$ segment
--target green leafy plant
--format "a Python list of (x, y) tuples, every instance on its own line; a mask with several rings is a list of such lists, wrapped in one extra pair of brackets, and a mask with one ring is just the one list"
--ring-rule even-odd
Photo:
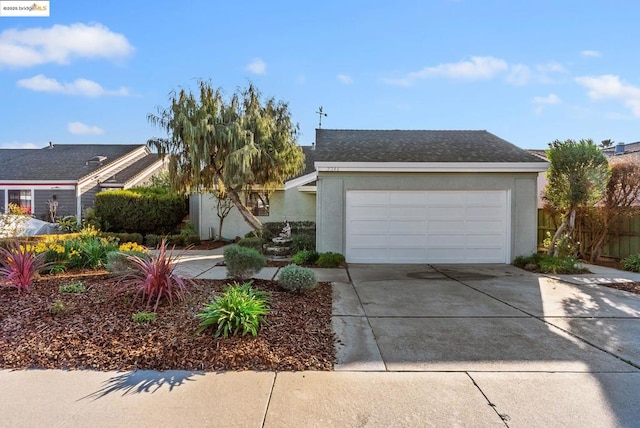
[(9, 286), (14, 287), (20, 292), (28, 292), (34, 280), (40, 271), (46, 267), (45, 259), (47, 254), (36, 254), (32, 246), (28, 245), (21, 245), (16, 242), (10, 242), (6, 248), (0, 246), (0, 276), (5, 276)]
[(55, 264), (50, 267), (49, 272), (51, 274), (60, 274), (66, 272), (66, 267), (62, 264)]
[(292, 264), (281, 269), (278, 275), (278, 280), (281, 287), (288, 291), (300, 293), (304, 291), (313, 289), (317, 287), (317, 278), (314, 272), (310, 269)]
[(257, 237), (253, 236), (255, 237), (247, 237), (243, 238), (238, 241), (237, 245), (244, 247), (251, 248), (261, 253), (264, 242), (262, 238)]
[(317, 265), (322, 268), (335, 268), (339, 267), (341, 263), (345, 261), (345, 259), (343, 255), (339, 253), (327, 252), (319, 255), (317, 262)]
[(547, 254), (534, 254), (530, 256), (519, 256), (514, 260), (513, 264), (518, 267), (523, 268), (529, 265), (535, 265), (535, 270), (543, 273), (562, 274), (568, 274), (583, 273), (587, 271), (586, 269), (580, 266), (577, 259), (569, 256), (563, 257), (557, 257)]
[(224, 258), (227, 268), (227, 276), (244, 280), (249, 278), (253, 275), (261, 270), (266, 264), (266, 260), (264, 256), (254, 249), (237, 245), (229, 245), (224, 250)]
[(136, 323), (140, 324), (144, 324), (154, 322), (157, 318), (157, 314), (154, 312), (147, 312), (141, 311), (143, 312), (139, 312), (132, 314), (132, 320)]
[(49, 313), (54, 316), (59, 316), (63, 315), (67, 313), (68, 309), (66, 305), (62, 300), (58, 299), (51, 304), (49, 308)]
[(303, 250), (299, 251), (292, 256), (292, 262), (298, 265), (302, 265), (311, 264), (315, 263), (318, 259), (319, 255), (315, 250)]
[(316, 235), (312, 235), (304, 233), (297, 234), (291, 234), (291, 241), (292, 239), (291, 246), (292, 250), (294, 253), (306, 250), (309, 251), (314, 251), (316, 247), (315, 236)]
[(153, 234), (147, 234), (144, 239), (146, 246), (151, 248), (155, 248), (161, 243), (162, 239), (159, 235)]
[(175, 272), (175, 268), (174, 257), (167, 252), (167, 244), (163, 241), (160, 246), (157, 254), (148, 258), (132, 255), (128, 256), (128, 259), (131, 264), (131, 271), (124, 275), (120, 282), (120, 291), (128, 290), (133, 287), (136, 292), (136, 299), (140, 297), (146, 303), (147, 309), (153, 303), (154, 312), (156, 312), (161, 299), (166, 298), (172, 303), (174, 299), (183, 300), (187, 289), (187, 284), (193, 282), (189, 279), (184, 279), (177, 276)]
[(638, 253), (630, 256), (622, 260), (621, 265), (624, 270), (635, 272), (640, 272), (640, 253)]
[(59, 292), (64, 293), (81, 293), (86, 291), (86, 287), (84, 285), (81, 281), (76, 281), (78, 282), (74, 282), (67, 284), (66, 284), (59, 286)]
[(223, 293), (215, 297), (210, 303), (205, 305), (205, 309), (197, 315), (200, 322), (197, 334), (211, 327), (217, 326), (213, 336), (226, 338), (230, 335), (234, 335), (238, 333), (245, 335), (249, 333), (255, 337), (260, 327), (265, 321), (265, 317), (270, 311), (270, 300), (266, 292), (256, 290), (251, 286), (251, 282), (240, 285), (236, 283), (227, 286)]
[(104, 238), (99, 238), (96, 236), (85, 239), (81, 242), (79, 248), (84, 267), (97, 268), (105, 266), (107, 262), (107, 254), (112, 251), (117, 250), (118, 247), (117, 242)]

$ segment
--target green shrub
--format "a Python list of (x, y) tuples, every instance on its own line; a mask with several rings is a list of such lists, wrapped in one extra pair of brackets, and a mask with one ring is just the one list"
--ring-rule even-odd
[(142, 324), (149, 323), (155, 321), (157, 318), (157, 314), (154, 312), (139, 312), (132, 314), (132, 319), (135, 323)]
[(86, 289), (84, 285), (81, 281), (78, 281), (67, 284), (61, 285), (59, 287), (59, 292), (62, 293), (69, 293), (71, 294), (82, 293), (86, 291)]
[(269, 313), (270, 304), (268, 294), (252, 288), (250, 282), (240, 285), (236, 283), (227, 286), (222, 294), (214, 298), (212, 302), (205, 305), (205, 309), (196, 316), (201, 320), (196, 333), (200, 333), (210, 327), (217, 326), (213, 336), (217, 337), (222, 336), (226, 338), (230, 335), (234, 335), (240, 332), (243, 336), (250, 332), (255, 338), (260, 327), (265, 321), (264, 317)]
[(64, 302), (59, 299), (55, 301), (50, 305), (49, 310), (50, 314), (54, 316), (59, 316), (63, 315), (67, 313), (68, 309)]
[(518, 267), (523, 268), (528, 265), (535, 265), (537, 271), (544, 273), (559, 274), (568, 274), (583, 273), (588, 271), (578, 265), (578, 260), (573, 257), (556, 257), (546, 254), (534, 254), (530, 256), (519, 256), (514, 260), (513, 264)]
[(246, 237), (241, 239), (240, 239), (237, 244), (243, 247), (252, 248), (259, 252), (262, 252), (262, 247), (264, 243), (263, 239), (258, 237)]
[(299, 251), (292, 256), (292, 262), (298, 265), (314, 264), (318, 260), (319, 254), (314, 250), (303, 250)]
[(291, 243), (291, 250), (295, 253), (305, 250), (315, 250), (315, 246), (316, 244), (315, 239), (315, 235), (303, 234), (292, 234), (291, 237), (292, 242)]
[(156, 248), (160, 245), (162, 238), (161, 236), (154, 234), (147, 234), (144, 239), (145, 243), (146, 246), (152, 248)]
[(109, 240), (105, 238), (99, 238), (96, 236), (81, 241), (78, 248), (82, 262), (82, 267), (97, 268), (104, 267), (107, 262), (107, 254), (118, 249), (118, 245), (117, 242)]
[(247, 279), (262, 269), (266, 265), (266, 261), (265, 257), (253, 248), (243, 247), (235, 244), (225, 247), (224, 252), (224, 258), (227, 269), (227, 276), (232, 278)]
[(197, 236), (198, 236), (198, 233), (196, 232), (195, 227), (192, 223), (186, 223), (182, 228), (180, 231), (180, 234), (186, 237)]
[(184, 247), (186, 243), (186, 237), (182, 235), (178, 234), (175, 234), (168, 236), (167, 240), (169, 245), (171, 246)]
[(133, 242), (142, 245), (144, 242), (143, 235), (139, 233), (125, 233), (105, 232), (101, 232), (100, 236), (114, 240), (120, 243)]
[(621, 265), (624, 270), (635, 272), (640, 272), (640, 254), (634, 254), (622, 260)]
[(339, 253), (327, 252), (319, 255), (317, 262), (318, 266), (322, 268), (335, 268), (339, 267), (341, 263), (345, 261), (345, 259), (343, 255)]
[(137, 232), (143, 234), (164, 234), (173, 232), (188, 213), (187, 205), (185, 197), (160, 188), (134, 188), (136, 189), (117, 190), (106, 192), (100, 192), (96, 195), (95, 208), (95, 215), (99, 220), (103, 230), (115, 232)]
[(201, 244), (201, 240), (199, 236), (197, 235), (193, 236), (186, 236), (185, 239), (185, 245), (188, 246), (195, 245), (199, 245)]
[(282, 288), (288, 291), (300, 293), (304, 291), (313, 289), (317, 287), (317, 278), (314, 272), (310, 269), (292, 264), (281, 269), (278, 275), (278, 280)]

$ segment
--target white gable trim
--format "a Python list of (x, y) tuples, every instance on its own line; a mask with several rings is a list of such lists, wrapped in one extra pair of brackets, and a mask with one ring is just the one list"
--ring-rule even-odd
[(316, 180), (317, 178), (317, 171), (313, 172), (305, 175), (286, 182), (285, 183), (284, 189), (287, 190), (308, 184)]
[(315, 167), (318, 172), (537, 172), (543, 172), (549, 167), (549, 162), (315, 162)]

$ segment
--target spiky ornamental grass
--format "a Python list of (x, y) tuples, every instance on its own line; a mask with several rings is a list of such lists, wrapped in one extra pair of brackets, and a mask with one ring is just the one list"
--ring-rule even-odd
[(191, 280), (178, 277), (175, 272), (175, 259), (167, 250), (166, 242), (163, 240), (158, 249), (159, 253), (149, 258), (132, 255), (127, 257), (130, 262), (131, 270), (120, 281), (122, 291), (129, 291), (132, 287), (136, 290), (135, 300), (139, 298), (146, 302), (147, 309), (154, 303), (153, 309), (156, 313), (160, 302), (164, 297), (172, 304), (174, 299), (179, 300), (183, 300), (187, 291), (187, 285), (193, 284)]
[(14, 287), (20, 292), (28, 292), (36, 276), (46, 265), (45, 260), (47, 254), (36, 254), (32, 246), (26, 245), (21, 245), (13, 241), (5, 248), (0, 247), (0, 276), (5, 276), (9, 286)]
[(250, 333), (255, 337), (260, 327), (265, 321), (265, 316), (270, 312), (270, 299), (268, 293), (253, 288), (250, 282), (242, 284), (234, 283), (227, 286), (224, 292), (215, 297), (197, 316), (201, 321), (196, 332), (200, 333), (213, 326), (217, 326), (213, 337), (226, 337), (240, 333), (244, 335)]

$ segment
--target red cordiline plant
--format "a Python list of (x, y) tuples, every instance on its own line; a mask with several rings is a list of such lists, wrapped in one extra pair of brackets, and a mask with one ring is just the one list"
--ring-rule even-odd
[(36, 276), (46, 265), (45, 261), (46, 253), (36, 254), (32, 245), (21, 245), (17, 242), (13, 242), (8, 244), (6, 248), (0, 247), (0, 277), (6, 277), (6, 285), (17, 288), (18, 292), (28, 292)]
[(134, 255), (127, 256), (127, 260), (130, 262), (131, 270), (121, 279), (121, 291), (127, 290), (133, 287), (136, 291), (136, 299), (140, 297), (145, 301), (148, 309), (154, 301), (154, 311), (156, 311), (161, 299), (166, 297), (172, 304), (174, 299), (183, 300), (187, 289), (187, 285), (193, 282), (189, 279), (184, 279), (177, 276), (175, 272), (175, 268), (174, 257), (167, 250), (166, 242), (163, 240), (158, 249), (158, 253), (149, 258), (145, 258)]

